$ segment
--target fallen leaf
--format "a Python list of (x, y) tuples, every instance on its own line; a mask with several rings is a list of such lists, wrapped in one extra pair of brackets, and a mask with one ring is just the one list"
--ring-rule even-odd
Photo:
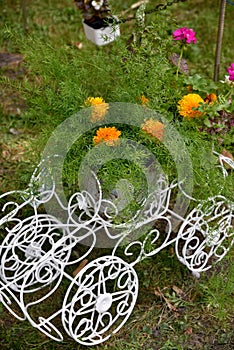
[(75, 42), (74, 45), (76, 48), (81, 49), (83, 48), (83, 43), (81, 42)]
[(187, 299), (186, 296), (186, 295), (181, 289), (174, 285), (172, 288), (178, 296), (185, 300)]
[[(221, 156), (222, 154), (225, 158), (229, 158), (229, 159), (234, 162), (234, 158), (231, 152), (230, 152), (225, 149), (223, 149), (221, 153)], [(223, 160), (225, 164), (224, 165), (226, 169), (232, 169), (232, 166), (228, 164), (228, 161), (224, 161), (226, 160), (222, 158), (222, 160)]]
[(19, 135), (20, 133), (20, 131), (16, 129), (12, 128), (9, 129), (9, 130), (11, 134), (15, 135)]
[(184, 334), (192, 334), (193, 332), (192, 327), (187, 328), (184, 332)]

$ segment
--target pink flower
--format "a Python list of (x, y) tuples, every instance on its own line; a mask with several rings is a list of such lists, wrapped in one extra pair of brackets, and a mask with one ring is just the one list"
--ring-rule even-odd
[(173, 39), (176, 40), (181, 40), (185, 43), (189, 43), (193, 42), (195, 45), (197, 41), (195, 34), (196, 36), (196, 34), (193, 30), (186, 27), (185, 27), (178, 29), (173, 32)]
[(234, 81), (234, 63), (232, 63), (228, 69), (227, 67), (227, 71), (229, 75), (229, 79), (230, 81)]

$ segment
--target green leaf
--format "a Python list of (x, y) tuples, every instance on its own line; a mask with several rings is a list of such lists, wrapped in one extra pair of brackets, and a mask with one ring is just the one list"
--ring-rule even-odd
[(189, 85), (192, 85), (193, 89), (199, 91), (207, 93), (209, 93), (217, 89), (217, 85), (211, 80), (209, 80), (202, 78), (199, 74), (195, 74), (195, 75), (187, 77), (184, 80), (185, 83)]
[(207, 118), (205, 118), (204, 121), (204, 125), (208, 127), (211, 127), (211, 123), (209, 119)]

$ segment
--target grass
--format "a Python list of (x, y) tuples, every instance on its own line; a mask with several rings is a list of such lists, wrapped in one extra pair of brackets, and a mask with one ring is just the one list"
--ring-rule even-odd
[[(149, 260), (140, 264), (137, 269), (139, 275), (140, 289), (138, 300), (130, 319), (117, 335), (112, 337), (107, 343), (93, 348), (98, 349), (144, 349), (210, 349), (214, 346), (222, 345), (224, 350), (232, 347), (233, 341), (233, 330), (232, 325), (233, 305), (231, 301), (233, 297), (233, 273), (226, 274), (223, 268), (217, 273), (217, 271), (209, 276), (203, 276), (200, 281), (197, 281), (175, 261), (175, 257), (168, 258), (168, 251), (159, 256), (153, 261)], [(40, 349), (59, 349), (60, 344), (48, 339), (30, 326), (27, 322), (16, 322), (5, 311), (2, 315), (1, 330), (1, 345), (3, 349), (21, 349), (25, 348)], [(85, 346), (77, 345), (66, 336), (62, 344), (63, 348), (85, 349)], [(224, 287), (222, 281), (225, 276), (229, 278), (228, 286)], [(159, 296), (159, 290), (166, 300)], [(164, 258), (165, 264), (161, 264)], [(144, 281), (149, 282), (144, 285)]]
[[(189, 124), (181, 124), (177, 114), (176, 103), (186, 91), (181, 78), (175, 83), (174, 74), (168, 61), (169, 53), (176, 48), (170, 42), (170, 34), (176, 27), (187, 26), (195, 30), (198, 37), (198, 45), (191, 46), (185, 53), (191, 74), (197, 73), (212, 80), (219, 8), (219, 1), (215, 0), (211, 6), (204, 0), (189, 1), (171, 6), (166, 12), (149, 14), (146, 19), (147, 28), (143, 31), (132, 21), (121, 25), (121, 36), (118, 41), (105, 47), (98, 48), (86, 40), (81, 25), (81, 15), (70, 0), (33, 1), (27, 4), (29, 34), (24, 34), (22, 14), (19, 2), (9, 1), (0, 4), (1, 14), (4, 24), (0, 38), (1, 51), (23, 55), (23, 61), (19, 64), (2, 67), (1, 122), (0, 128), (1, 148), (1, 167), (0, 172), (1, 192), (25, 188), (45, 146), (53, 130), (61, 123), (82, 108), (87, 96), (101, 96), (108, 102), (136, 103), (139, 96), (144, 94), (150, 99), (150, 108), (165, 116), (169, 122), (173, 122), (185, 142), (193, 163), (195, 188), (194, 196), (200, 199), (220, 192), (223, 182), (220, 177), (220, 170), (214, 171), (216, 159), (211, 152), (211, 143), (220, 151), (224, 146), (233, 152), (233, 134), (228, 134), (223, 146), (207, 135), (200, 134)], [(91, 348), (98, 349), (132, 350), (136, 349), (155, 350), (231, 349), (234, 345), (233, 319), (234, 315), (233, 298), (234, 288), (233, 251), (211, 270), (202, 274), (199, 280), (195, 279), (187, 269), (178, 262), (173, 249), (167, 248), (159, 254), (136, 265), (139, 281), (139, 296), (131, 317), (121, 330), (104, 344)], [(47, 338), (28, 323), (16, 321), (0, 303), (0, 345), (3, 350), (41, 349), (90, 349), (76, 343), (66, 335), (62, 344)], [(76, 173), (83, 156), (90, 149), (94, 129), (82, 136), (69, 152), (63, 176), (69, 194), (77, 184)], [(136, 173), (134, 186), (138, 197), (145, 180), (141, 175), (138, 167), (123, 160), (116, 172), (116, 162), (111, 162), (100, 170), (108, 193), (124, 172), (129, 181)], [(125, 137), (140, 142), (157, 155), (169, 177), (173, 178), (176, 168), (168, 151), (158, 141), (152, 141), (148, 135), (138, 134), (135, 130), (122, 125), (121, 130)], [(232, 42), (234, 35), (232, 23), (233, 19), (233, 7), (227, 4), (220, 72), (220, 78), (226, 73), (226, 68), (233, 60)], [(119, 0), (112, 4), (113, 11), (121, 18), (121, 12), (129, 8), (133, 1), (128, 0), (123, 4)], [(233, 175), (225, 183), (223, 192), (232, 201)], [(63, 299), (65, 285), (58, 291), (57, 300)], [(135, 162), (140, 163), (144, 155), (137, 153)], [(150, 1), (146, 8), (151, 8), (156, 5)], [(210, 185), (206, 185), (208, 173)], [(136, 42), (129, 43), (134, 37)], [(129, 209), (123, 215), (129, 215)], [(79, 50), (79, 43), (84, 45)], [(56, 300), (48, 308), (53, 307)]]

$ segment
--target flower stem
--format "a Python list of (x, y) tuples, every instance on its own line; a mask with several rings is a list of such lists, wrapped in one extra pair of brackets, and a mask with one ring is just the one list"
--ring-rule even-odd
[(234, 89), (232, 86), (230, 89), (224, 97), (226, 101), (227, 99), (232, 97), (234, 90)]
[(176, 75), (176, 80), (178, 78), (178, 74), (180, 69), (182, 58), (183, 57), (184, 45), (182, 45), (180, 55), (178, 61)]

